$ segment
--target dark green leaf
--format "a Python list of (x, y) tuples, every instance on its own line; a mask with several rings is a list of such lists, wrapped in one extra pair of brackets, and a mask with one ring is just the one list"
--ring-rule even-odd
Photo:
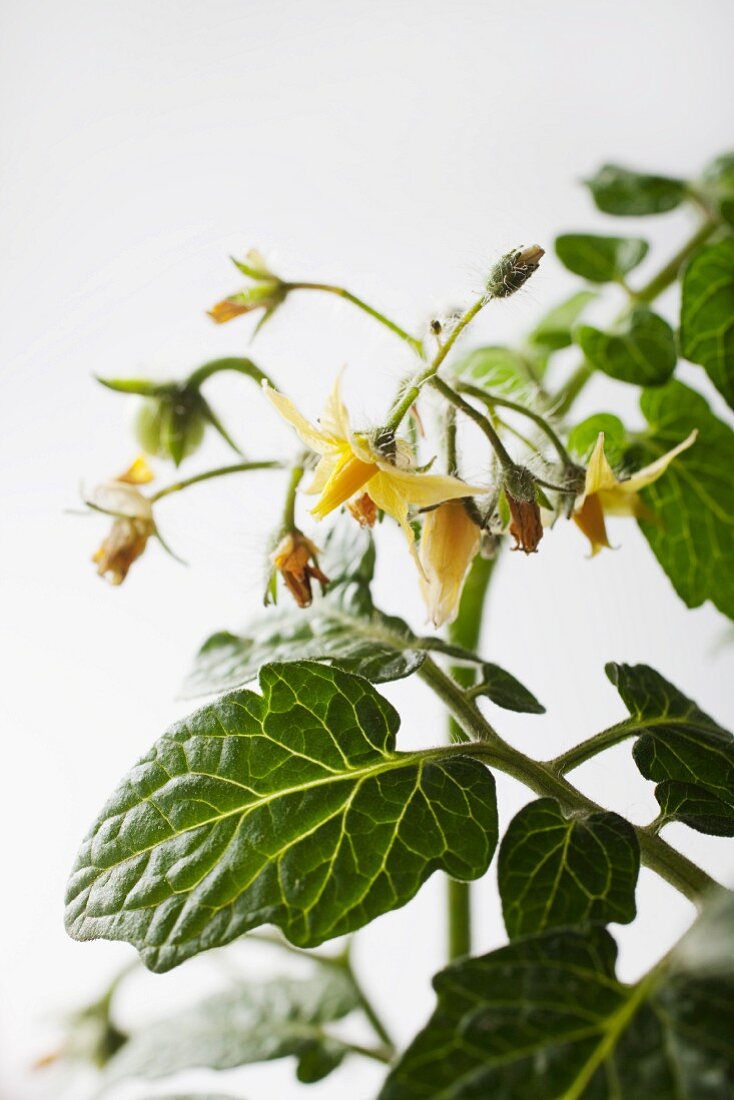
[(472, 694), (485, 696), (498, 706), (511, 711), (530, 714), (545, 714), (545, 708), (530, 691), (511, 674), (495, 664), (483, 662), (478, 670), (478, 685), (472, 688)]
[(568, 449), (584, 460), (588, 459), (597, 441), (599, 433), (603, 432), (605, 436), (605, 452), (610, 463), (615, 466), (620, 463), (627, 440), (627, 430), (621, 420), (616, 415), (608, 413), (598, 413), (587, 418), (572, 429), (568, 437)]
[(528, 338), (530, 343), (552, 351), (559, 350), (568, 346), (572, 343), (572, 330), (576, 322), (591, 301), (595, 300), (597, 296), (593, 291), (584, 290), (577, 293), (548, 312), (530, 334)]
[(565, 817), (556, 799), (542, 798), (524, 807), (512, 821), (501, 843), (498, 864), (498, 880), (505, 924), (510, 938), (564, 926), (631, 922), (636, 915), (635, 890), (639, 869), (639, 848), (633, 827), (616, 813), (603, 812)]
[(635, 172), (617, 165), (607, 164), (599, 169), (594, 176), (584, 181), (591, 192), (597, 208), (608, 214), (622, 216), (642, 216), (663, 213), (675, 208), (686, 198), (687, 184), (683, 180)]
[[(655, 790), (663, 814), (670, 807), (678, 807), (673, 815), (700, 831), (717, 835), (731, 835), (734, 806), (734, 737), (649, 666), (610, 663), (607, 667), (607, 674), (618, 690), (631, 715), (630, 730), (639, 736), (633, 751), (635, 762), (644, 777), (662, 785)], [(683, 812), (679, 813), (681, 796), (683, 800)]]
[(510, 348), (499, 346), (488, 346), (476, 349), (458, 361), (454, 369), (455, 373), (483, 388), (498, 395), (508, 396), (523, 394), (538, 381), (533, 364), (521, 353)]
[(585, 234), (565, 234), (556, 238), (555, 245), (557, 255), (566, 268), (578, 275), (594, 283), (603, 283), (619, 280), (640, 264), (647, 254), (649, 246), (645, 240), (637, 238), (626, 238)]
[(457, 879), (473, 879), (485, 873), (497, 840), (494, 781), (485, 767), (449, 748), (407, 753), (394, 751), (399, 715), (365, 680), (316, 663), (297, 662), (260, 669), (261, 696), (249, 691), (234, 692), (173, 726), (120, 784), (90, 831), (77, 858), (67, 894), (67, 929), (76, 939), (121, 939), (135, 944), (148, 968), (163, 972), (203, 950), (222, 944), (261, 924), (277, 924), (292, 943), (309, 947), (362, 926), (382, 913), (406, 904), (432, 872), (440, 868)]
[(734, 225), (734, 153), (728, 153), (722, 155), (709, 164), (703, 174), (703, 185), (704, 193), (723, 219), (731, 225)]
[(199, 1067), (218, 1070), (291, 1056), (297, 1059), (299, 1080), (320, 1080), (338, 1066), (350, 1047), (324, 1031), (324, 1025), (342, 1018), (357, 1008), (360, 1002), (353, 983), (344, 971), (322, 967), (308, 980), (282, 978), (256, 983), (240, 984), (208, 997), (199, 1004), (154, 1023), (134, 1034), (109, 1064), (106, 1075), (110, 1083), (131, 1077), (158, 1078)]
[(634, 986), (620, 983), (615, 975), (616, 946), (606, 931), (554, 931), (526, 937), (488, 955), (454, 964), (433, 979), (439, 1000), (435, 1012), (392, 1071), (380, 1095), (382, 1100), (586, 1100), (728, 1100), (734, 1093), (734, 978), (731, 965), (733, 913), (730, 899), (713, 918), (706, 912), (669, 958)]
[(734, 468), (734, 432), (712, 414), (706, 402), (700, 395), (673, 379), (666, 386), (644, 391), (641, 398), (641, 408), (651, 427), (634, 455), (639, 465), (653, 461), (682, 441), (696, 428), (700, 434), (695, 445), (675, 459), (662, 478), (643, 491), (642, 496), (650, 511), (649, 518), (640, 520), (641, 529), (679, 595), (689, 607), (697, 607), (709, 598), (725, 614), (734, 619), (734, 555), (731, 550), (734, 533), (734, 502), (731, 485), (731, 472)]
[(575, 337), (590, 365), (617, 380), (643, 386), (655, 386), (663, 384), (670, 378), (676, 366), (677, 356), (674, 333), (665, 320), (647, 309), (639, 308), (630, 314), (623, 328), (610, 334), (591, 326), (580, 326), (575, 333)]
[(734, 239), (724, 239), (697, 252), (685, 269), (682, 282), (681, 328), (681, 346), (683, 355), (692, 362), (702, 365), (730, 406), (734, 408)]

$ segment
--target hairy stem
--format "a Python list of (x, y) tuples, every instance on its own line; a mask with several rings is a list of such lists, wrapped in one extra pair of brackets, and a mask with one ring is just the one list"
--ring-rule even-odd
[(235, 473), (247, 472), (268, 469), (279, 469), (283, 467), (283, 463), (277, 460), (267, 460), (258, 462), (244, 462), (215, 468), (179, 481), (163, 488), (152, 494), (149, 499), (154, 503), (165, 497), (183, 490), (195, 484)]
[[(480, 759), (488, 765), (512, 776), (539, 795), (555, 798), (567, 812), (598, 812), (604, 809), (574, 787), (548, 763), (534, 760), (511, 746), (498, 736), (486, 722), (476, 705), (466, 698), (464, 689), (427, 657), (419, 674), (448, 708), (473, 744), (462, 746), (462, 750)], [(666, 843), (643, 828), (633, 826), (639, 843), (642, 862), (694, 903), (700, 905), (706, 892), (717, 884), (708, 874)]]
[(558, 756), (549, 762), (549, 766), (560, 774), (565, 774), (606, 749), (626, 740), (636, 732), (638, 727), (627, 719), (589, 738)]
[(282, 520), (282, 530), (284, 534), (294, 530), (296, 526), (295, 519), (296, 496), (298, 488), (305, 472), (303, 464), (299, 463), (292, 468), (286, 491)]
[(501, 407), (509, 409), (533, 421), (547, 435), (557, 452), (565, 467), (574, 465), (560, 439), (548, 422), (538, 413), (508, 399), (497, 397), (484, 391), (480, 388), (467, 383), (459, 383), (458, 390), (483, 402), (490, 408)]
[(434, 377), (459, 336), (481, 310), (492, 299), (485, 293), (464, 314), (457, 323), (446, 340), (439, 348), (431, 362), (416, 374), (410, 383), (405, 386), (393, 404), (384, 427), (384, 432), (394, 432), (399, 426), (403, 418), (419, 396), (422, 387), (430, 379)]
[(407, 343), (419, 358), (424, 359), (425, 355), (422, 342), (379, 311), (343, 287), (324, 283), (304, 282), (289, 282), (284, 284), (287, 291), (296, 290), (311, 290), (325, 292), (342, 298), (372, 317)]
[(438, 376), (434, 376), (430, 380), (432, 386), (448, 401), (467, 416), (474, 421), (487, 438), (502, 466), (506, 468), (513, 466), (513, 461), (503, 444), (498, 434), (486, 416), (483, 415)]

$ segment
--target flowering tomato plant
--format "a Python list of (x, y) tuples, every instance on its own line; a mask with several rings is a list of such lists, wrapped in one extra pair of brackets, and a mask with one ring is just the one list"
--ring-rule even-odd
[[(678, 597), (693, 608), (708, 600), (734, 618), (734, 433), (701, 394), (675, 377), (680, 356), (701, 366), (726, 403), (734, 404), (734, 154), (717, 158), (697, 180), (663, 178), (607, 164), (586, 183), (598, 208), (612, 216), (657, 217), (686, 203), (698, 220), (690, 238), (643, 284), (634, 275), (649, 249), (644, 238), (567, 232), (554, 242), (558, 259), (585, 284), (536, 323), (521, 346), (468, 347), (471, 322), (485, 309), (498, 310), (534, 276), (545, 255), (540, 244), (511, 249), (493, 266), (476, 301), (414, 334), (340, 286), (287, 279), (254, 251), (235, 263), (246, 284), (210, 309), (213, 322), (247, 324), (250, 313), (285, 324), (292, 294), (334, 294), (370, 315), (410, 349), (416, 366), (386, 403), (381, 424), (355, 424), (334, 378), (315, 424), (251, 358), (215, 359), (177, 382), (100, 378), (109, 389), (138, 399), (137, 444), (157, 460), (188, 463), (211, 428), (237, 452), (238, 445), (203, 392), (213, 374), (239, 372), (266, 414), (278, 413), (293, 430), (292, 454), (262, 456), (192, 473), (153, 492), (146, 456), (87, 494), (87, 505), (113, 521), (94, 559), (102, 577), (119, 586), (159, 540), (159, 501), (205, 481), (268, 469), (282, 472), (283, 520), (272, 536), (263, 611), (237, 635), (218, 632), (205, 642), (186, 681), (186, 693), (209, 699), (166, 731), (114, 790), (81, 846), (68, 886), (66, 920), (71, 937), (126, 940), (149, 970), (161, 973), (240, 938), (261, 938), (311, 960), (313, 978), (230, 983), (197, 1006), (127, 1035), (114, 1014), (117, 983), (72, 1023), (66, 1054), (96, 1061), (107, 1084), (129, 1077), (165, 1077), (187, 1067), (224, 1068), (293, 1055), (304, 1084), (324, 1078), (349, 1055), (385, 1063), (381, 1100), (427, 1097), (730, 1097), (734, 1090), (734, 941), (732, 896), (660, 835), (672, 821), (715, 836), (734, 836), (734, 738), (651, 666), (611, 663), (605, 668), (626, 716), (554, 759), (540, 760), (513, 747), (500, 733), (502, 708), (531, 716), (544, 711), (529, 687), (477, 651), (486, 596), (502, 553), (539, 554), (563, 523), (579, 528), (579, 558), (605, 552), (625, 532), (617, 517), (637, 522)], [(379, 1011), (364, 991), (349, 948), (314, 950), (409, 902), (437, 870), (446, 876), (450, 960), (435, 978), (436, 1010), (406, 1049), (398, 1052)], [(633, 922), (641, 863), (697, 904), (702, 914), (676, 947), (631, 985), (615, 975), (616, 944), (606, 925)], [(653, 785), (660, 813), (641, 827), (591, 801), (568, 777), (579, 764), (627, 741), (638, 769)], [(383, 525), (398, 524), (426, 607), (426, 633), (412, 631), (394, 609), (375, 606), (371, 585)], [(411, 675), (420, 678), (446, 709), (449, 737), (410, 752), (399, 745), (400, 717), (379, 686)], [(494, 855), (508, 944), (482, 956), (473, 955), (470, 883), (487, 874)], [(575, 400), (603, 374), (636, 389), (647, 428), (633, 432), (614, 410), (574, 419)], [(533, 796), (500, 836), (494, 787), (506, 774), (522, 782)], [(681, 282), (679, 331), (653, 309), (658, 296)], [(622, 313), (601, 328), (585, 319), (603, 307), (606, 286), (624, 294)], [(352, 1042), (338, 1022), (359, 1012), (373, 1032), (369, 1043)], [(558, 351), (578, 348), (576, 368), (548, 369)], [(481, 446), (481, 476), (466, 476), (467, 446)]]

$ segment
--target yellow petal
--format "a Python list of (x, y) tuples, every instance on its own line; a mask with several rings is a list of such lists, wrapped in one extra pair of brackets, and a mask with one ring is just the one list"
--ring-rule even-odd
[(573, 516), (574, 521), (588, 539), (591, 545), (591, 557), (595, 556), (602, 548), (611, 548), (606, 530), (603, 507), (599, 495), (593, 494), (586, 497), (580, 509), (575, 512)]
[(419, 558), (427, 579), (421, 578), (421, 590), (432, 622), (435, 627), (454, 621), (458, 612), (463, 585), (470, 566), (479, 549), (481, 534), (480, 530), (468, 515), (464, 506), (458, 501), (450, 501), (425, 514), (419, 553)]
[(139, 455), (127, 470), (116, 478), (116, 480), (125, 484), (137, 485), (150, 483), (154, 478), (154, 474), (149, 465), (144, 455)]
[(595, 446), (589, 461), (586, 473), (584, 497), (588, 497), (604, 489), (612, 489), (618, 484), (617, 479), (605, 455), (604, 444), (605, 438), (604, 433), (600, 432)]
[[(487, 494), (488, 488), (470, 485), (457, 478), (446, 475), (424, 474), (397, 469), (389, 464), (378, 462), (382, 476), (392, 483), (394, 491), (400, 495), (405, 501), (419, 507), (431, 507), (446, 501), (476, 495)], [(374, 499), (374, 494), (370, 491)]]
[(275, 407), (279, 413), (296, 431), (303, 443), (312, 450), (319, 454), (327, 454), (333, 449), (335, 441), (329, 436), (312, 425), (297, 409), (290, 399), (264, 382), (263, 387), (264, 394)]
[(335, 438), (346, 440), (350, 438), (351, 431), (348, 412), (341, 398), (341, 384), (342, 372), (340, 372), (335, 381), (331, 392), (326, 401), (320, 421), (321, 427), (326, 434)]
[(619, 483), (619, 488), (628, 493), (634, 493), (656, 481), (665, 472), (672, 461), (681, 453), (693, 445), (699, 432), (695, 429), (685, 440), (649, 465), (638, 471), (629, 478)]
[(319, 500), (310, 513), (320, 520), (349, 499), (377, 473), (377, 465), (363, 462), (345, 447), (341, 459), (334, 467), (322, 490)]
[(427, 578), (416, 549), (414, 532), (408, 520), (408, 506), (404, 493), (400, 491), (397, 480), (390, 474), (381, 469), (369, 481), (368, 489), (370, 496), (378, 508), (397, 521), (404, 533), (410, 553), (421, 577), (426, 581)]

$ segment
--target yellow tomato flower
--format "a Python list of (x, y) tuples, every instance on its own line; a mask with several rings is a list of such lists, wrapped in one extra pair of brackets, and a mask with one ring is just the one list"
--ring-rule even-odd
[(605, 515), (641, 517), (645, 514), (645, 506), (638, 492), (654, 482), (663, 475), (672, 461), (695, 442), (698, 433), (694, 430), (684, 441), (649, 465), (622, 481), (617, 478), (606, 457), (604, 449), (604, 433), (600, 433), (587, 467), (584, 492), (576, 506), (573, 517), (575, 522), (590, 541), (592, 557), (601, 549), (610, 547), (606, 530)]
[(156, 531), (151, 502), (136, 486), (151, 482), (153, 475), (145, 459), (142, 455), (123, 474), (96, 487), (87, 499), (92, 508), (115, 516), (111, 529), (92, 559), (97, 566), (98, 574), (116, 586), (123, 582), (132, 564), (145, 550), (148, 540)]
[(442, 504), (425, 515), (419, 553), (424, 575), (421, 579), (421, 588), (431, 621), (436, 628), (454, 621), (457, 615), (464, 582), (473, 560), (480, 548), (481, 530), (470, 518), (463, 504), (456, 499)]
[(366, 491), (376, 507), (395, 519), (403, 530), (412, 555), (422, 575), (424, 570), (416, 554), (414, 535), (408, 520), (410, 506), (431, 507), (445, 501), (487, 492), (487, 488), (469, 485), (457, 478), (445, 475), (422, 474), (413, 469), (410, 448), (404, 441), (396, 440), (396, 454), (391, 460), (376, 449), (365, 435), (356, 435), (351, 431), (348, 412), (341, 399), (339, 382), (337, 378), (317, 428), (303, 417), (289, 398), (263, 383), (265, 394), (281, 415), (295, 430), (305, 445), (320, 456), (308, 493), (318, 494), (319, 498), (311, 513), (320, 520), (359, 493)]

